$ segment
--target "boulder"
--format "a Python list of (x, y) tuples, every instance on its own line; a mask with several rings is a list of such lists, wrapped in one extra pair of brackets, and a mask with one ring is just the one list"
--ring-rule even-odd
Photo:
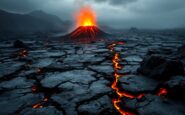
[(181, 93), (184, 92), (185, 92), (185, 76), (176, 76), (172, 77), (169, 81), (165, 82), (165, 84), (164, 84), (167, 88), (168, 86), (168, 95), (173, 98), (176, 99), (181, 99), (182, 101), (182, 98), (185, 102), (184, 95), (185, 97), (185, 93)]
[(139, 69), (138, 68), (138, 72), (142, 74), (143, 75), (148, 76), (155, 79), (165, 80), (170, 78), (172, 76), (178, 75), (182, 75), (184, 74), (184, 70), (183, 63), (181, 61), (177, 60), (167, 59), (164, 57), (157, 55), (150, 55), (152, 56), (147, 56), (141, 63), (141, 65)]
[(18, 40), (16, 40), (15, 42), (14, 40), (13, 47), (18, 48), (26, 48), (26, 46), (22, 41)]

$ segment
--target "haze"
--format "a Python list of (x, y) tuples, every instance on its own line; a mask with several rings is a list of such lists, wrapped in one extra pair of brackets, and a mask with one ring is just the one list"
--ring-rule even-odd
[(1, 9), (12, 12), (21, 13), (27, 13), (36, 10), (42, 10), (48, 13), (54, 14), (58, 16), (63, 20), (69, 20), (73, 22), (74, 20), (73, 15), (74, 17), (74, 12), (84, 5), (89, 5), (96, 11), (99, 24), (109, 26), (115, 28), (128, 28), (132, 27), (145, 28), (172, 28), (185, 27), (185, 0), (0, 0), (0, 9)]

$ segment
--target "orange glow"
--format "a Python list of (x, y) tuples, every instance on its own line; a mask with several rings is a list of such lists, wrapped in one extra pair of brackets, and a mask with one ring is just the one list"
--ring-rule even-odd
[(44, 98), (44, 100), (42, 101), (47, 102), (48, 100), (48, 98)]
[(43, 108), (46, 103), (48, 102), (48, 98), (44, 98), (42, 101), (37, 103), (32, 106), (32, 108), (36, 109), (39, 108)]
[(114, 46), (116, 46), (116, 44), (112, 44), (108, 46), (108, 49), (112, 52), (114, 52)]
[(39, 74), (42, 74), (43, 73), (43, 69), (41, 68), (39, 68), (35, 71)]
[(119, 74), (118, 71), (119, 70), (123, 68), (124, 67), (120, 65), (120, 54), (119, 52), (115, 52), (114, 47), (117, 45), (122, 45), (125, 43), (123, 42), (116, 42), (118, 43), (114, 43), (108, 46), (108, 49), (115, 54), (114, 55), (114, 56), (112, 60), (114, 71), (114, 80), (111, 86), (111, 87), (116, 93), (118, 97), (117, 99), (112, 99), (113, 104), (114, 106), (121, 115), (134, 115), (134, 113), (126, 110), (122, 110), (119, 104), (120, 102), (121, 104), (121, 98), (124, 97), (132, 99), (137, 98), (141, 98), (146, 94), (140, 94), (136, 96), (137, 95), (133, 95), (124, 91), (120, 91), (119, 87), (118, 86), (118, 80), (122, 77), (124, 77), (124, 74)]
[(116, 43), (119, 45), (124, 45), (124, 42), (120, 42), (122, 41)]
[(122, 69), (122, 67), (119, 63), (120, 59), (119, 57), (119, 53), (116, 53), (114, 56), (113, 60), (112, 61), (114, 65), (114, 67), (116, 71), (120, 69)]
[(140, 94), (136, 97), (139, 99), (143, 98), (145, 95), (144, 93)]
[(22, 49), (18, 52), (18, 56), (21, 57), (26, 57), (28, 55), (28, 51), (26, 49)]
[(35, 85), (32, 86), (32, 91), (33, 93), (37, 92), (37, 86)]
[(34, 105), (31, 107), (35, 109), (38, 108), (43, 108), (43, 107), (41, 103), (39, 103)]
[(167, 95), (167, 89), (163, 88), (160, 88), (158, 93), (156, 94), (159, 96), (163, 96)]
[(76, 19), (76, 25), (77, 27), (82, 26), (96, 26), (97, 25), (96, 22), (96, 14), (92, 9), (91, 7), (87, 6), (82, 8), (81, 8), (79, 12), (77, 12), (75, 17)]
[(114, 107), (118, 110), (121, 115), (135, 115), (131, 112), (126, 111), (122, 110), (119, 106), (120, 101), (121, 102), (119, 98), (118, 100), (113, 100)]

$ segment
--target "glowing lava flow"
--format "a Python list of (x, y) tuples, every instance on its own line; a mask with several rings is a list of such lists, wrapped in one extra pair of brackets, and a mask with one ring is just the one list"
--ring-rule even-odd
[(167, 89), (165, 88), (160, 88), (158, 93), (156, 94), (159, 96), (163, 96), (167, 95)]
[(75, 16), (76, 20), (76, 25), (77, 27), (84, 26), (96, 26), (96, 13), (90, 8), (92, 7), (87, 6), (82, 8), (81, 8), (79, 12), (77, 12)]
[(25, 49), (21, 49), (18, 53), (18, 57), (26, 57), (28, 55), (28, 51)]
[(123, 111), (119, 105), (121, 102), (121, 98), (124, 97), (132, 99), (135, 98), (141, 98), (145, 95), (143, 94), (141, 94), (137, 96), (133, 95), (130, 94), (126, 92), (122, 92), (120, 91), (118, 86), (117, 86), (119, 78), (125, 75), (119, 74), (118, 75), (118, 70), (122, 69), (124, 67), (120, 65), (119, 62), (121, 61), (120, 56), (120, 55), (117, 51), (116, 53), (114, 47), (117, 45), (122, 45), (125, 43), (121, 42), (116, 42), (118, 43), (114, 43), (108, 46), (108, 49), (115, 54), (114, 55), (114, 56), (112, 60), (113, 65), (114, 69), (114, 81), (112, 85), (111, 86), (111, 87), (116, 93), (118, 97), (117, 99), (113, 99), (112, 101), (114, 105), (114, 106), (118, 111), (120, 114), (125, 115), (134, 115), (134, 113), (129, 111), (124, 110)]
[(44, 98), (42, 101), (33, 105), (32, 104), (32, 108), (36, 109), (39, 108), (43, 108), (46, 103), (48, 102), (48, 98)]

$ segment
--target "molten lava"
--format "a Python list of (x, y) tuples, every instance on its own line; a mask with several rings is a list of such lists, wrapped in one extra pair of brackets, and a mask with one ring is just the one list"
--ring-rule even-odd
[(92, 8), (87, 6), (82, 8), (81, 8), (79, 12), (77, 12), (75, 17), (76, 19), (76, 25), (77, 27), (84, 26), (96, 26), (97, 25), (96, 22), (96, 14), (92, 9)]
[(37, 92), (38, 89), (36, 85), (33, 85), (32, 87), (32, 91), (33, 93)]
[(18, 57), (23, 57), (23, 58), (27, 56), (28, 55), (28, 51), (26, 49), (22, 49), (18, 52), (17, 56), (18, 54)]
[(156, 94), (159, 96), (166, 96), (167, 94), (167, 89), (163, 88), (160, 88), (158, 93)]
[(110, 36), (110, 35), (104, 32), (100, 29), (98, 27), (96, 21), (96, 14), (92, 9), (91, 7), (86, 6), (82, 8), (75, 14), (76, 25), (76, 29), (70, 33), (64, 36), (63, 37), (64, 42), (68, 42), (83, 43), (90, 43), (100, 41), (108, 41), (105, 38), (109, 36)]
[(121, 61), (120, 57), (120, 53), (119, 52), (115, 52), (114, 46), (115, 47), (117, 45), (122, 45), (125, 43), (123, 42), (116, 42), (118, 43), (114, 43), (108, 46), (108, 49), (112, 52), (114, 53), (114, 58), (113, 56), (112, 62), (114, 69), (114, 80), (111, 86), (111, 87), (116, 93), (118, 97), (119, 98), (113, 99), (112, 100), (114, 106), (118, 111), (121, 115), (134, 115), (134, 113), (133, 112), (121, 109), (120, 105), (121, 101), (121, 98), (124, 97), (132, 99), (137, 98), (142, 98), (145, 94), (133, 95), (124, 91), (121, 92), (118, 86), (118, 80), (125, 75), (121, 74), (119, 74), (118, 71), (119, 70), (123, 68), (124, 67), (120, 65), (120, 61)]
[(32, 105), (32, 108), (37, 109), (38, 108), (42, 108), (47, 105), (47, 103), (49, 99), (48, 98), (44, 98), (43, 100), (37, 103)]

